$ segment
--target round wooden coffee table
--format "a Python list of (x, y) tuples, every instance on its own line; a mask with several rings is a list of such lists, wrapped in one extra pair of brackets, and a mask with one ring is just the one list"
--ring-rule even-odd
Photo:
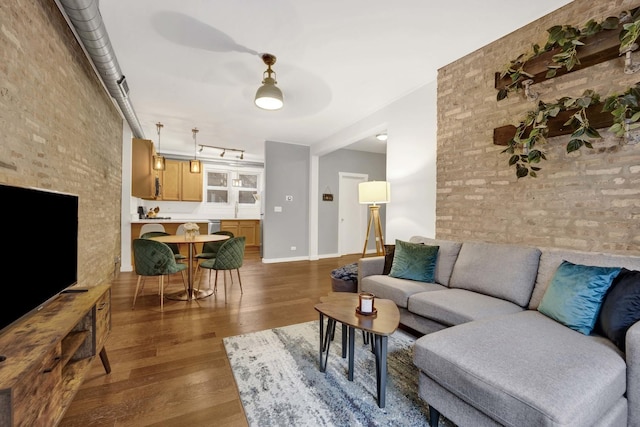
[[(387, 374), (387, 348), (388, 336), (395, 332), (399, 325), (400, 315), (396, 304), (390, 300), (375, 298), (374, 307), (377, 312), (373, 315), (364, 315), (356, 313), (356, 308), (359, 303), (358, 294), (334, 292), (321, 298), (321, 302), (313, 307), (319, 312), (320, 330), (319, 359), (319, 370), (325, 373), (329, 352), (330, 343), (337, 321), (348, 328), (348, 380), (353, 382), (355, 328), (374, 335), (374, 351), (376, 363), (377, 397), (377, 403), (380, 408), (385, 408), (385, 398)], [(324, 316), (328, 318), (326, 332), (324, 328)], [(344, 358), (345, 336), (343, 332), (343, 356)]]

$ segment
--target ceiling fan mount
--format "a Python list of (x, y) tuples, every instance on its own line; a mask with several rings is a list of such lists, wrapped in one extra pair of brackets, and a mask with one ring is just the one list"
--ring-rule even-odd
[(261, 56), (262, 59), (265, 64), (269, 67), (270, 67), (276, 63), (276, 56), (273, 55), (268, 53), (263, 53)]

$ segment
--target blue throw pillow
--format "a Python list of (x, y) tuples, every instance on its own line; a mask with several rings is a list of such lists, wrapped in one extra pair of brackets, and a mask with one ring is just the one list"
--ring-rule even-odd
[(585, 335), (589, 335), (593, 329), (601, 307), (605, 294), (620, 271), (621, 267), (603, 267), (574, 264), (564, 260), (556, 271), (544, 295), (538, 308), (539, 312)]
[(388, 276), (392, 277), (432, 283), (434, 282), (435, 270), (439, 246), (432, 246), (396, 240), (392, 265)]
[(600, 332), (614, 343), (621, 351), (625, 352), (625, 339), (627, 330), (635, 323), (640, 321), (640, 271), (633, 271), (623, 268), (613, 282), (603, 302), (601, 311), (598, 323)]

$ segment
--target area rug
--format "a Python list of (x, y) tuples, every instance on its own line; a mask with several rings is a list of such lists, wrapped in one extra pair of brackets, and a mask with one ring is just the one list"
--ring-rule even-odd
[[(351, 383), (347, 378), (348, 367), (347, 360), (342, 358), (340, 325), (336, 329), (336, 336), (330, 347), (330, 352), (326, 373), (321, 373), (318, 368), (319, 325), (317, 321), (225, 338), (224, 344), (239, 391), (249, 426), (428, 426), (428, 405), (419, 398), (417, 384), (418, 372), (412, 361), (412, 349), (415, 338), (400, 329), (388, 338), (388, 374), (385, 409), (378, 408), (376, 401), (375, 357), (369, 346), (365, 345), (361, 334), (356, 334), (354, 379)], [(444, 427), (452, 426), (442, 416), (439, 424)]]

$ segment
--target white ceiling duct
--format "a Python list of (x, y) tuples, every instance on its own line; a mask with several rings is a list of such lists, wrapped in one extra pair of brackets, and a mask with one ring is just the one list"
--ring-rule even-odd
[(56, 0), (57, 5), (71, 26), (74, 33), (92, 62), (94, 67), (111, 97), (113, 97), (136, 138), (144, 138), (144, 133), (128, 96), (128, 88), (125, 77), (121, 71), (98, 7), (98, 0)]

